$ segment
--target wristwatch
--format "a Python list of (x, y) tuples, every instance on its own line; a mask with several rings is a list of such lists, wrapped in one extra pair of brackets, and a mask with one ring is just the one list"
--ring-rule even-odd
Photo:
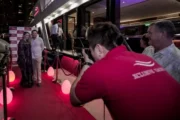
[(85, 62), (84, 61), (83, 66), (86, 65), (91, 66), (93, 64), (89, 62)]

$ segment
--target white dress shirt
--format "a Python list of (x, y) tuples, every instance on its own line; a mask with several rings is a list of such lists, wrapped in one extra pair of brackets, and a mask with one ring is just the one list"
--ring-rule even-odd
[(146, 47), (142, 53), (143, 54), (144, 54), (150, 57), (153, 57), (154, 53), (154, 47), (153, 46), (150, 46)]
[(173, 78), (179, 82), (180, 82), (180, 50), (173, 44), (165, 48), (164, 49), (157, 52), (153, 55), (153, 57), (157, 63), (158, 63), (167, 70), (167, 71)]
[(42, 52), (44, 49), (44, 43), (42, 39), (43, 38), (37, 37), (36, 39), (32, 39), (31, 44), (32, 60), (33, 59), (37, 59), (42, 58)]
[(58, 24), (53, 24), (55, 25), (52, 25), (51, 31), (51, 35), (56, 34), (56, 35), (60, 33), (57, 32), (59, 31), (58, 28), (59, 30)]

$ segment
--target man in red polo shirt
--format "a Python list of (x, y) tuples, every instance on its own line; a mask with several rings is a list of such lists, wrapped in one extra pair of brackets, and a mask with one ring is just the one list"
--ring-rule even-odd
[(118, 29), (115, 25), (108, 23), (99, 23), (89, 29), (88, 37), (91, 53), (96, 62), (94, 63), (88, 57), (84, 51), (83, 52), (85, 63), (79, 75), (73, 84), (71, 90), (70, 96), (72, 105), (79, 106), (95, 99), (102, 99), (112, 115), (113, 119), (118, 120), (180, 120), (180, 84), (176, 81), (160, 66), (152, 59), (144, 55), (131, 52), (127, 51), (125, 45), (117, 46), (116, 43), (122, 43), (122, 38)]

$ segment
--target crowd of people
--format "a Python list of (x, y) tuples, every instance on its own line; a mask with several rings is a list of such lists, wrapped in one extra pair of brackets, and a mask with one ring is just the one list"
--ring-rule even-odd
[(99, 23), (89, 28), (88, 32), (88, 36), (89, 46), (91, 53), (95, 61), (92, 61), (85, 52), (83, 49), (83, 54), (85, 62), (83, 66), (79, 75), (72, 85), (70, 94), (70, 98), (72, 105), (79, 106), (89, 102), (95, 99), (102, 99), (107, 107), (111, 115), (114, 120), (180, 120), (180, 50), (176, 48), (172, 41), (175, 33), (175, 28), (172, 22), (167, 20), (157, 22), (150, 25), (146, 35), (144, 35), (141, 41), (141, 46), (145, 48), (143, 54), (132, 52), (127, 50), (125, 46), (122, 44), (119, 46), (115, 43), (124, 43), (119, 30), (116, 26), (110, 23)]
[[(123, 38), (118, 27), (111, 23), (107, 22), (101, 22), (89, 27), (87, 32), (86, 32), (90, 50), (94, 60), (91, 60), (84, 50), (82, 50), (84, 58), (84, 63), (80, 73), (72, 85), (70, 93), (70, 98), (72, 105), (79, 106), (96, 99), (102, 99), (107, 107), (113, 119), (118, 120), (180, 120), (180, 50), (174, 45), (173, 40), (175, 32), (175, 27), (171, 21), (166, 20), (164, 21), (159, 21), (150, 25), (146, 34), (144, 34), (140, 42), (145, 51), (141, 54), (126, 50), (128, 49), (123, 44)], [(32, 33), (24, 32), (23, 38), (18, 45), (18, 64), (22, 73), (21, 85), (24, 87), (32, 87), (35, 82), (39, 87), (41, 83), (41, 70), (42, 52), (44, 48), (44, 44), (42, 38), (39, 37), (36, 30), (33, 30)], [(63, 32), (60, 24), (56, 23), (52, 26), (51, 36), (55, 45), (55, 50), (59, 46), (60, 50), (63, 50), (61, 43)]]

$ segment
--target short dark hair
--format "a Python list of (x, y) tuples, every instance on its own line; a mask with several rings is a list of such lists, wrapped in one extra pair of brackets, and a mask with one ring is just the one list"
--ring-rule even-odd
[(34, 29), (33, 31), (32, 29), (32, 33), (35, 32), (39, 33), (38, 32), (38, 31)]
[(88, 32), (88, 36), (89, 46), (93, 48), (94, 49), (97, 44), (99, 44), (103, 45), (106, 49), (110, 50), (116, 47), (118, 43), (119, 44), (122, 44), (123, 40), (123, 38), (121, 34), (119, 29), (113, 24), (109, 22), (101, 22), (103, 23), (99, 23), (89, 28)]
[(176, 30), (174, 25), (171, 21), (167, 20), (163, 20), (163, 21), (156, 22), (154, 25), (162, 32), (166, 32), (168, 38), (173, 38), (175, 33), (176, 33)]
[(141, 39), (142, 39), (145, 45), (148, 46), (149, 46), (149, 38), (145, 35), (147, 34), (144, 34)]
[(102, 22), (107, 22), (105, 18), (101, 17), (96, 17), (96, 19), (95, 17), (93, 21), (94, 23), (95, 24)]
[(24, 31), (23, 36), (27, 34), (31, 34), (29, 32), (25, 32)]

